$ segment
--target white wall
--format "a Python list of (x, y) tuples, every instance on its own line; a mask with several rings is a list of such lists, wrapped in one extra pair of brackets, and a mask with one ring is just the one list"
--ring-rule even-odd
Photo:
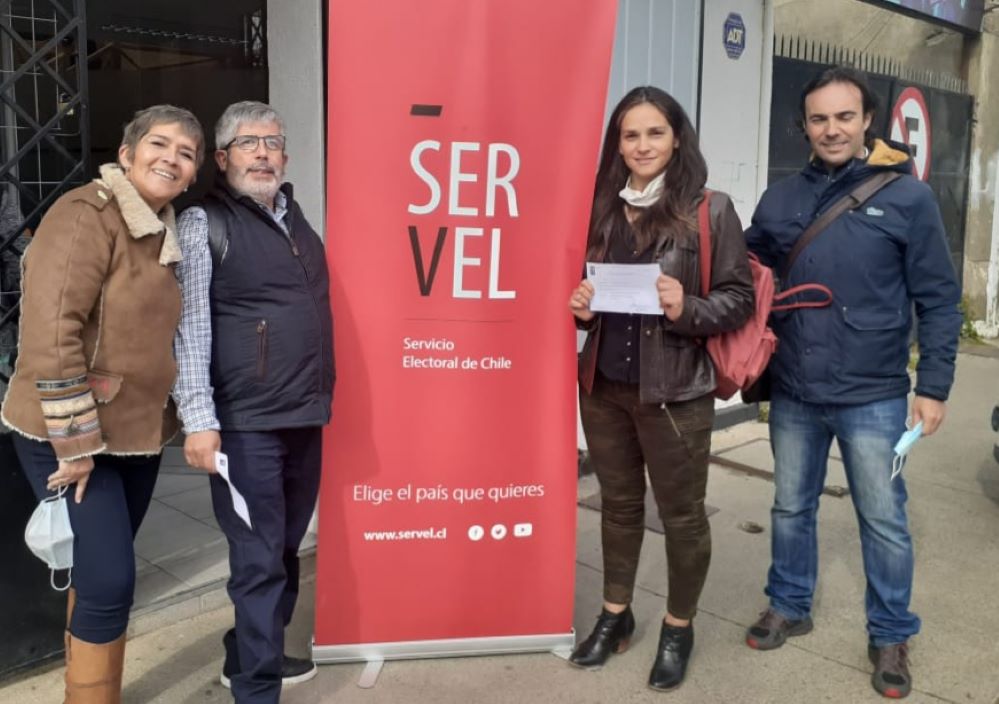
[(295, 185), (295, 196), (307, 218), (321, 237), (325, 237), (325, 162), (323, 88), (323, 67), (325, 60), (323, 53), (321, 0), (267, 0), (269, 87), (269, 101), (283, 116), (286, 123), (289, 159), (287, 179)]
[(640, 85), (653, 85), (665, 90), (675, 97), (695, 121), (697, 106), (697, 93), (699, 34), (701, 3), (693, 0), (619, 0), (614, 47), (605, 118), (609, 115), (620, 98), (631, 89)]
[[(766, 28), (764, 0), (707, 0), (705, 4), (703, 31), (700, 130), (700, 145), (709, 167), (708, 188), (726, 192), (731, 196), (744, 226), (748, 225), (758, 197), (765, 183), (771, 73), (772, 33)], [(730, 12), (738, 13), (746, 26), (746, 47), (738, 59), (728, 58), (723, 41), (723, 26)]]

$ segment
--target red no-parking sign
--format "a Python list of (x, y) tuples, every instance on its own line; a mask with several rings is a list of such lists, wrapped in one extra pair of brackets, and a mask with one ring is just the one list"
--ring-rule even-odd
[(925, 98), (919, 88), (907, 87), (899, 96), (892, 110), (891, 131), (891, 140), (908, 144), (914, 162), (915, 174), (920, 180), (927, 181), (929, 176), (931, 161), (931, 125), (929, 111)]

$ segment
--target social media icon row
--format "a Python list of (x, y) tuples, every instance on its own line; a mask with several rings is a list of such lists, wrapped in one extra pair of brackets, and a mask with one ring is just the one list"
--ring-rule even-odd
[[(518, 523), (513, 526), (513, 537), (523, 538), (531, 536), (533, 532), (533, 523)], [(489, 531), (490, 536), (495, 540), (503, 540), (508, 534), (508, 530), (506, 526), (502, 524), (494, 524)], [(472, 525), (468, 530), (468, 536), (471, 541), (479, 541), (485, 537), (485, 530), (483, 526), (477, 525)]]

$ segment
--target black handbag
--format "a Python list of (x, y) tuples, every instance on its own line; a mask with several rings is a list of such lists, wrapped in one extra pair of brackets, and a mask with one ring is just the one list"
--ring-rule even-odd
[(749, 404), (769, 401), (771, 397), (772, 385), (772, 376), (769, 365), (757, 380), (749, 387), (741, 391), (741, 396), (744, 403)]

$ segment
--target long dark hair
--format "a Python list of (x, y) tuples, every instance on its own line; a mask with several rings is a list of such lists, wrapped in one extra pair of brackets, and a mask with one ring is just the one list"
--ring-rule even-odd
[(614, 221), (622, 212), (623, 202), (618, 194), (627, 182), (630, 172), (619, 152), (621, 124), (626, 112), (638, 105), (647, 103), (659, 110), (666, 118), (678, 143), (665, 172), (663, 193), (658, 201), (644, 210), (634, 224), (638, 248), (641, 252), (652, 242), (660, 231), (665, 230), (674, 236), (697, 231), (695, 207), (707, 180), (707, 166), (699, 149), (697, 135), (688, 116), (676, 100), (662, 89), (651, 86), (633, 88), (616, 106), (609, 120), (603, 144), (596, 180), (587, 245), (587, 258), (602, 259), (605, 255)]

